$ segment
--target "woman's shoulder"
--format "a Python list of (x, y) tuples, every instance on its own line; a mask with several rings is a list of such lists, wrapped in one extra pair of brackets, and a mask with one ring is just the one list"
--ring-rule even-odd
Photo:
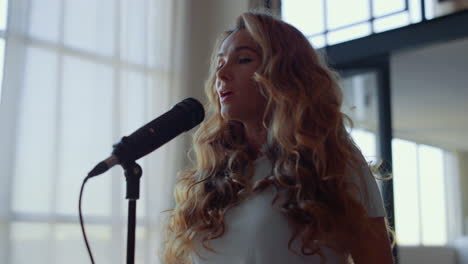
[(361, 153), (361, 155), (363, 162), (352, 168), (348, 168), (347, 175), (348, 182), (351, 186), (350, 190), (357, 200), (360, 201), (371, 217), (376, 217), (385, 216), (385, 212), (383, 204), (383, 200), (377, 183), (376, 178), (373, 173), (369, 164), (365, 160)]

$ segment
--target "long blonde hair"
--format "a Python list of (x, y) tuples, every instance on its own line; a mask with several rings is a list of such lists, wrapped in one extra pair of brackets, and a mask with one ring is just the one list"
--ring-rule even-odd
[[(218, 40), (214, 50), (211, 67), (205, 90), (208, 100), (206, 107), (206, 118), (194, 135), (193, 142), (195, 160), (193, 169), (181, 172), (174, 193), (176, 205), (170, 212), (163, 258), (166, 264), (181, 263), (191, 263), (189, 255), (195, 249), (194, 240), (195, 235), (200, 235), (205, 249), (207, 241), (221, 237), (225, 231), (224, 216), (228, 209), (238, 204), (252, 192), (261, 191), (269, 186), (275, 186), (277, 198), (280, 190), (285, 190), (283, 213), (288, 219), (293, 231), (288, 247), (292, 252), (291, 243), (298, 237), (302, 242), (300, 252), (305, 255), (322, 254), (321, 247), (327, 246), (349, 256), (349, 247), (360, 233), (371, 225), (366, 210), (351, 192), (355, 188), (348, 179), (351, 170), (360, 174), (365, 163), (345, 128), (345, 122), (350, 120), (341, 112), (342, 96), (335, 74), (321, 62), (319, 57), (303, 34), (290, 25), (265, 13), (247, 12), (238, 17), (235, 29), (225, 32)], [(246, 30), (261, 47), (262, 55), (262, 64), (253, 76), (267, 100), (263, 123), (268, 132), (266, 154), (273, 163), (272, 175), (256, 186), (249, 184), (253, 174), (253, 157), (242, 124), (236, 121), (226, 121), (221, 117), (219, 99), (215, 87), (215, 55), (223, 41), (236, 30)]]

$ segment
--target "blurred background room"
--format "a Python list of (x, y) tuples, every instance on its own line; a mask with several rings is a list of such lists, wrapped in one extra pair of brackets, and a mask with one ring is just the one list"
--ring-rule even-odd
[[(468, 264), (468, 191), (468, 70), (468, 0), (109, 0), (0, 0), (0, 263), (16, 264), (33, 263), (40, 264), (89, 263), (78, 220), (78, 198), (81, 182), (92, 167), (111, 153), (113, 144), (187, 97), (194, 97), (204, 102), (203, 85), (208, 72), (209, 56), (217, 35), (234, 24), (235, 18), (242, 12), (252, 8), (265, 7), (302, 31), (327, 62), (340, 74), (344, 100), (343, 111), (353, 119), (354, 125), (350, 132), (370, 163), (383, 162), (383, 168), (393, 176), (391, 180), (379, 181), (390, 222), (395, 226), (400, 264)], [(158, 252), (163, 236), (161, 224), (166, 214), (160, 212), (174, 206), (172, 193), (177, 171), (189, 167), (187, 155), (191, 142), (191, 133), (186, 133), (139, 161), (143, 169), (140, 198), (137, 205), (136, 263), (160, 263)], [(84, 192), (83, 211), (88, 237), (97, 263), (124, 263), (126, 250), (127, 206), (123, 173), (121, 167), (115, 167), (106, 173), (89, 181)]]

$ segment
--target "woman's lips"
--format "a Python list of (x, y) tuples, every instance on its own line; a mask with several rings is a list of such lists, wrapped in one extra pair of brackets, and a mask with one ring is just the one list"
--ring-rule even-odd
[(230, 93), (221, 97), (221, 102), (224, 102), (233, 98), (234, 94), (235, 93)]

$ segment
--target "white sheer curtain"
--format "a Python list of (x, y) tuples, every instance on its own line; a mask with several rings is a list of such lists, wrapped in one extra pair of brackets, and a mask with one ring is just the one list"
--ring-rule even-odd
[[(89, 263), (78, 224), (77, 210), (79, 188), (83, 178), (95, 164), (110, 154), (113, 144), (143, 124), (166, 111), (185, 97), (182, 61), (185, 42), (185, 1), (159, 0), (14, 0), (9, 3), (8, 29), (6, 33), (5, 70), (0, 108), (0, 263)], [(176, 172), (182, 165), (183, 139), (179, 138), (138, 162), (144, 170), (137, 210), (138, 217), (136, 263), (159, 263), (157, 255), (161, 240), (160, 223), (163, 216), (160, 212), (171, 207), (173, 185)], [(125, 259), (127, 202), (125, 198), (125, 180), (120, 166), (87, 182), (84, 195), (83, 208), (88, 235), (97, 263), (123, 263)]]

